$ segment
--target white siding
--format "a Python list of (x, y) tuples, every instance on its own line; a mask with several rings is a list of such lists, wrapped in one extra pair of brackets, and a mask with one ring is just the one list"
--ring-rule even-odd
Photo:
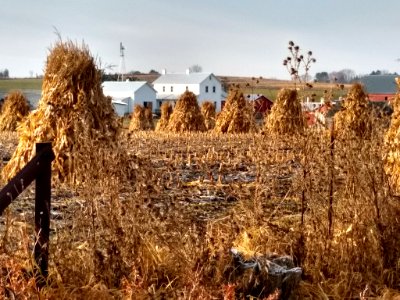
[[(181, 95), (186, 91), (186, 87), (189, 88), (187, 89), (197, 95), (199, 94), (200, 90), (199, 84), (184, 84), (176, 83), (174, 84), (154, 84), (154, 88), (157, 92), (157, 94), (161, 95), (165, 94), (166, 95), (170, 95), (172, 94), (177, 96), (178, 97)], [(172, 93), (171, 91), (171, 87), (173, 88)], [(164, 88), (165, 86), (165, 90), (164, 92)]]
[[(125, 99), (130, 98), (127, 101), (127, 113), (132, 113), (134, 108), (134, 104), (139, 104), (143, 105), (143, 102), (152, 102), (153, 112), (156, 108), (156, 91), (146, 82), (112, 82), (108, 81), (103, 83), (103, 93), (107, 96), (111, 96), (114, 100), (121, 99)], [(117, 109), (122, 110), (122, 107)], [(113, 106), (116, 108), (118, 106)]]
[[(175, 80), (179, 81), (180, 79), (184, 81), (189, 81), (185, 83), (173, 82), (175, 75), (170, 76), (165, 80), (168, 82), (162, 82), (163, 78), (162, 76), (154, 82), (154, 88), (157, 92), (157, 99), (162, 101), (163, 100), (168, 100), (177, 99), (187, 90), (193, 92), (197, 97), (200, 106), (204, 101), (209, 101), (216, 104), (216, 110), (218, 113), (221, 109), (221, 103), (223, 95), (222, 86), (218, 79), (211, 73), (207, 75), (203, 73), (203, 77), (196, 83), (192, 83), (191, 77), (192, 75), (200, 78), (200, 74), (186, 74), (187, 77), (185, 77), (180, 74), (176, 76)], [(206, 87), (208, 87), (208, 92), (206, 92)]]
[[(205, 101), (209, 101), (215, 104), (216, 104), (216, 110), (218, 113), (221, 109), (222, 87), (221, 83), (217, 80), (215, 76), (211, 76), (208, 78), (200, 84), (200, 92), (198, 98), (199, 105), (200, 105)], [(208, 87), (208, 92), (206, 91), (207, 89)], [(215, 93), (214, 90), (214, 86), (215, 88)]]
[(134, 94), (134, 102), (131, 108), (131, 113), (133, 110), (134, 105), (138, 104), (143, 106), (145, 101), (146, 102), (151, 102), (152, 104), (152, 111), (154, 112), (157, 107), (156, 100), (156, 93), (153, 88), (146, 84), (137, 90)]
[(121, 117), (125, 115), (127, 113), (128, 113), (127, 107), (128, 107), (127, 105), (119, 103), (115, 103), (113, 102), (112, 104), (117, 115)]

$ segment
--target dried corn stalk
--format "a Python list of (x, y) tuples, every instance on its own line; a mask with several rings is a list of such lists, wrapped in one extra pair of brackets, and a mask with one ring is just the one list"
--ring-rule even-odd
[(52, 165), (54, 179), (74, 185), (82, 183), (90, 179), (103, 178), (107, 171), (110, 176), (130, 176), (132, 163), (128, 158), (125, 151), (118, 143), (120, 126), (110, 100), (103, 95), (101, 84), (101, 74), (86, 45), (79, 46), (72, 42), (65, 42), (59, 41), (51, 50), (47, 59), (42, 89), (42, 95), (37, 108), (26, 119), (18, 129), (20, 141), (10, 161), (2, 170), (2, 178), (8, 180), (14, 176), (34, 155), (34, 146), (36, 142), (52, 141), (55, 158)]
[(166, 130), (168, 123), (169, 120), (173, 110), (171, 104), (167, 102), (163, 102), (161, 106), (161, 116), (157, 123), (156, 127), (156, 131), (162, 131)]
[(267, 117), (265, 121), (265, 128), (268, 133), (290, 135), (301, 133), (305, 130), (305, 121), (297, 91), (293, 89), (282, 89), (279, 93), (270, 113)]
[(0, 131), (15, 131), (19, 123), (29, 114), (30, 108), (27, 100), (25, 96), (19, 91), (11, 91), (7, 96), (5, 100), (1, 110), (0, 121)]
[(208, 101), (204, 101), (201, 107), (201, 111), (204, 117), (205, 121), (205, 125), (207, 130), (212, 130), (215, 126), (215, 115), (216, 117), (215, 105), (212, 103)]
[(135, 107), (130, 124), (129, 129), (129, 131), (148, 130), (149, 130), (153, 129), (153, 125), (152, 114), (151, 109), (147, 108), (142, 107), (144, 106), (139, 105), (135, 105)]
[[(392, 104), (394, 111), (392, 115), (390, 127), (385, 135), (385, 143), (388, 151), (384, 154), (385, 168), (386, 173), (391, 176), (391, 180), (396, 190), (400, 190), (400, 92), (397, 93), (393, 100), (392, 99)], [(400, 78), (395, 78), (399, 88), (400, 90)]]
[(166, 130), (173, 132), (180, 132), (201, 131), (205, 131), (206, 129), (203, 115), (202, 115), (198, 104), (196, 95), (190, 91), (186, 91), (178, 100), (176, 105), (171, 115)]
[(218, 115), (215, 126), (215, 131), (221, 133), (241, 133), (252, 132), (256, 131), (256, 126), (254, 114), (254, 109), (251, 103), (247, 101), (244, 97), (242, 92), (239, 89), (235, 88), (230, 90), (224, 107), (220, 114)]
[(351, 87), (345, 101), (344, 99), (342, 110), (337, 113), (334, 118), (335, 124), (335, 135), (344, 137), (349, 134), (354, 135), (358, 137), (362, 137), (367, 138), (371, 135), (372, 130), (373, 116), (366, 93), (365, 93), (361, 84), (357, 83)]

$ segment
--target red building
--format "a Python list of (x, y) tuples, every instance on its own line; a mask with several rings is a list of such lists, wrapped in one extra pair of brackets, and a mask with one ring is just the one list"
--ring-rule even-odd
[(369, 75), (361, 78), (361, 82), (364, 86), (365, 90), (369, 97), (369, 101), (388, 101), (392, 99), (395, 95), (398, 89), (395, 80), (398, 75)]
[(250, 101), (253, 101), (255, 111), (256, 115), (264, 116), (266, 113), (270, 111), (273, 104), (273, 102), (262, 94), (247, 94), (249, 95), (245, 95), (245, 98)]

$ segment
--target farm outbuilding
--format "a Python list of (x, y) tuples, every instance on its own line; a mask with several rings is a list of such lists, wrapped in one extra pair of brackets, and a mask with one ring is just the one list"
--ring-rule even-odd
[(126, 81), (122, 82), (114, 81), (106, 81), (102, 83), (103, 88), (103, 92), (105, 96), (110, 96), (112, 99), (112, 103), (117, 114), (121, 116), (132, 113), (135, 105), (141, 105), (144, 107), (150, 107), (154, 113), (157, 108), (156, 105), (156, 91), (151, 85), (144, 81)]
[(261, 94), (247, 94), (245, 97), (246, 100), (251, 101), (253, 102), (254, 108), (256, 115), (264, 115), (271, 110), (273, 103), (273, 101), (272, 101), (265, 96)]
[(364, 77), (360, 79), (361, 84), (363, 85), (368, 95), (370, 101), (388, 101), (395, 96), (397, 90), (397, 86), (395, 80), (398, 75), (370, 75)]
[(192, 73), (188, 70), (184, 73), (168, 73), (163, 69), (162, 75), (157, 79), (153, 83), (154, 88), (157, 92), (157, 106), (160, 107), (162, 103), (168, 101), (174, 103), (184, 92), (188, 91), (192, 92), (196, 95), (199, 105), (206, 101), (212, 102), (215, 106), (217, 112), (221, 110), (221, 103), (225, 96), (220, 80), (212, 73)]

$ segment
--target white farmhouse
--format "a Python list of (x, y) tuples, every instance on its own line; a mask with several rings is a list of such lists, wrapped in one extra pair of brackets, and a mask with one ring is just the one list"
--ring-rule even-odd
[(175, 101), (186, 91), (190, 91), (195, 94), (200, 105), (205, 101), (209, 101), (215, 104), (216, 110), (217, 112), (221, 110), (221, 102), (225, 99), (225, 94), (222, 88), (222, 85), (218, 78), (212, 73), (190, 73), (188, 69), (185, 73), (178, 74), (174, 73), (167, 73), (163, 69), (162, 75), (157, 79), (153, 83), (154, 88), (157, 92), (157, 104), (159, 108), (164, 101)]
[(122, 82), (118, 81), (106, 81), (102, 83), (103, 88), (103, 92), (105, 96), (110, 96), (112, 99), (112, 103), (118, 115), (121, 116), (132, 113), (134, 105), (138, 104), (146, 107), (150, 107), (154, 113), (156, 109), (156, 90), (149, 84), (145, 81), (126, 81)]

